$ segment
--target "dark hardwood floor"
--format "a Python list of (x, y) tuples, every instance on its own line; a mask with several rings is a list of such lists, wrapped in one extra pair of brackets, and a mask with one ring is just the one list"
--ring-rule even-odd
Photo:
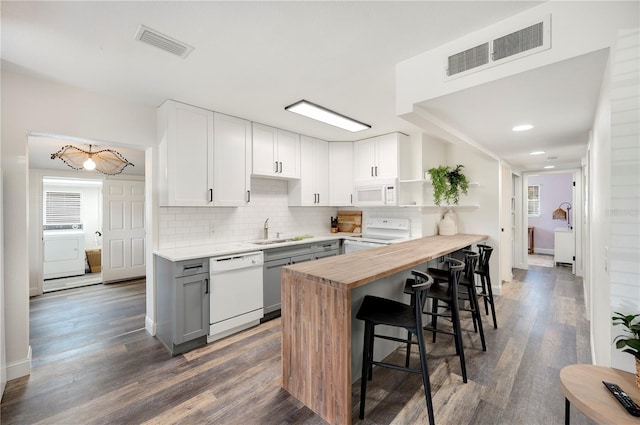
[[(1, 405), (1, 424), (323, 424), (323, 420), (280, 388), (280, 320), (276, 319), (200, 349), (172, 358), (161, 343), (144, 331), (145, 301), (144, 281), (73, 289), (44, 295), (31, 300), (31, 344), (33, 352), (31, 376), (9, 381)], [(488, 350), (482, 353), (477, 335), (471, 332), (464, 336), (469, 382), (463, 385), (452, 339), (440, 334), (435, 345), (427, 338), (436, 423), (440, 425), (564, 424), (564, 400), (559, 387), (558, 374), (563, 366), (575, 363), (590, 363), (589, 328), (585, 312), (581, 279), (575, 279), (567, 268), (532, 267), (527, 271), (517, 270), (514, 282), (505, 284), (497, 302), (499, 330), (492, 329), (489, 317), (484, 321)], [(359, 384), (353, 386), (353, 422), (365, 424), (406, 424), (427, 423), (420, 376), (385, 369), (374, 369), (374, 378), (368, 388), (366, 419), (358, 420)], [(572, 407), (572, 425), (593, 424)], [(389, 356), (401, 362), (404, 358), (404, 348)], [(470, 321), (466, 319), (462, 326), (472, 329)], [(415, 352), (412, 361), (419, 361)]]

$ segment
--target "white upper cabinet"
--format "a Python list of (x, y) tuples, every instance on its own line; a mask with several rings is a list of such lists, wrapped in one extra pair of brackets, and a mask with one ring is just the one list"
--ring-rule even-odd
[(213, 162), (213, 112), (172, 101), (166, 101), (160, 107), (158, 113), (159, 156), (160, 168), (159, 172), (160, 206), (207, 206), (210, 202), (210, 193), (213, 188), (213, 176), (210, 166)]
[(385, 135), (354, 142), (354, 181), (361, 181), (396, 178), (398, 177), (398, 169), (399, 155), (398, 153), (400, 138), (405, 136), (395, 133)]
[(250, 201), (251, 141), (251, 122), (246, 120), (221, 114), (214, 113), (214, 125), (213, 204), (219, 206), (241, 206)]
[(282, 178), (295, 179), (300, 178), (300, 138), (298, 134), (253, 122), (253, 150), (252, 173), (255, 176), (277, 178)]
[(354, 179), (353, 158), (353, 142), (331, 142), (329, 145), (329, 205), (334, 206), (349, 206), (353, 205), (353, 183)]
[(162, 104), (158, 112), (159, 156), (159, 190), (161, 206), (238, 206), (246, 204), (249, 194), (249, 169), (247, 160), (250, 156), (251, 129), (250, 122), (177, 102), (168, 100)]
[(301, 136), (300, 141), (300, 180), (289, 180), (289, 206), (325, 206), (329, 205), (329, 143), (325, 141), (305, 136)]

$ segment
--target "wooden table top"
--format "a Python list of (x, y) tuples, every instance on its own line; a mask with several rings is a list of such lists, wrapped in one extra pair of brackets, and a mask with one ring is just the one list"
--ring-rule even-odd
[(640, 391), (635, 383), (635, 375), (621, 370), (586, 364), (575, 364), (563, 368), (560, 373), (560, 386), (565, 397), (577, 408), (587, 416), (600, 424), (640, 424), (640, 419), (629, 414), (604, 385), (602, 381), (612, 382), (620, 386), (636, 403), (640, 405)]
[(300, 263), (282, 268), (302, 274), (305, 278), (317, 281), (329, 285), (351, 289), (402, 271), (436, 258), (488, 239), (488, 235), (464, 234), (459, 234), (451, 236), (431, 236), (370, 249), (349, 254), (325, 258), (310, 262)]

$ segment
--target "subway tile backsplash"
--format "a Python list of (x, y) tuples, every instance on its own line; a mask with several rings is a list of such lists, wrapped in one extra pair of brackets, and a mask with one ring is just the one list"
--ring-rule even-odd
[(288, 207), (288, 182), (284, 180), (253, 178), (251, 182), (251, 202), (249, 206), (233, 208), (225, 207), (161, 207), (159, 221), (159, 249), (193, 246), (227, 242), (243, 242), (262, 238), (264, 221), (269, 217), (269, 237), (275, 237), (278, 232), (287, 235), (330, 233), (330, 217), (337, 215), (337, 207)]

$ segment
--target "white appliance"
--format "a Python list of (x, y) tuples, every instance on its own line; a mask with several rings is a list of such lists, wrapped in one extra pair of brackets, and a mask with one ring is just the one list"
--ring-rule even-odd
[(85, 238), (84, 231), (81, 224), (60, 224), (56, 225), (43, 225), (43, 280), (82, 275), (85, 275)]
[(365, 220), (365, 224), (362, 237), (345, 239), (343, 245), (345, 254), (364, 250), (399, 242), (410, 239), (410, 220), (405, 218), (370, 218)]
[(207, 341), (211, 342), (258, 324), (264, 315), (263, 306), (263, 255), (262, 251), (231, 255), (210, 258), (210, 328)]
[(395, 179), (382, 179), (380, 180), (363, 182), (355, 184), (355, 199), (354, 204), (357, 206), (397, 206), (397, 183)]

